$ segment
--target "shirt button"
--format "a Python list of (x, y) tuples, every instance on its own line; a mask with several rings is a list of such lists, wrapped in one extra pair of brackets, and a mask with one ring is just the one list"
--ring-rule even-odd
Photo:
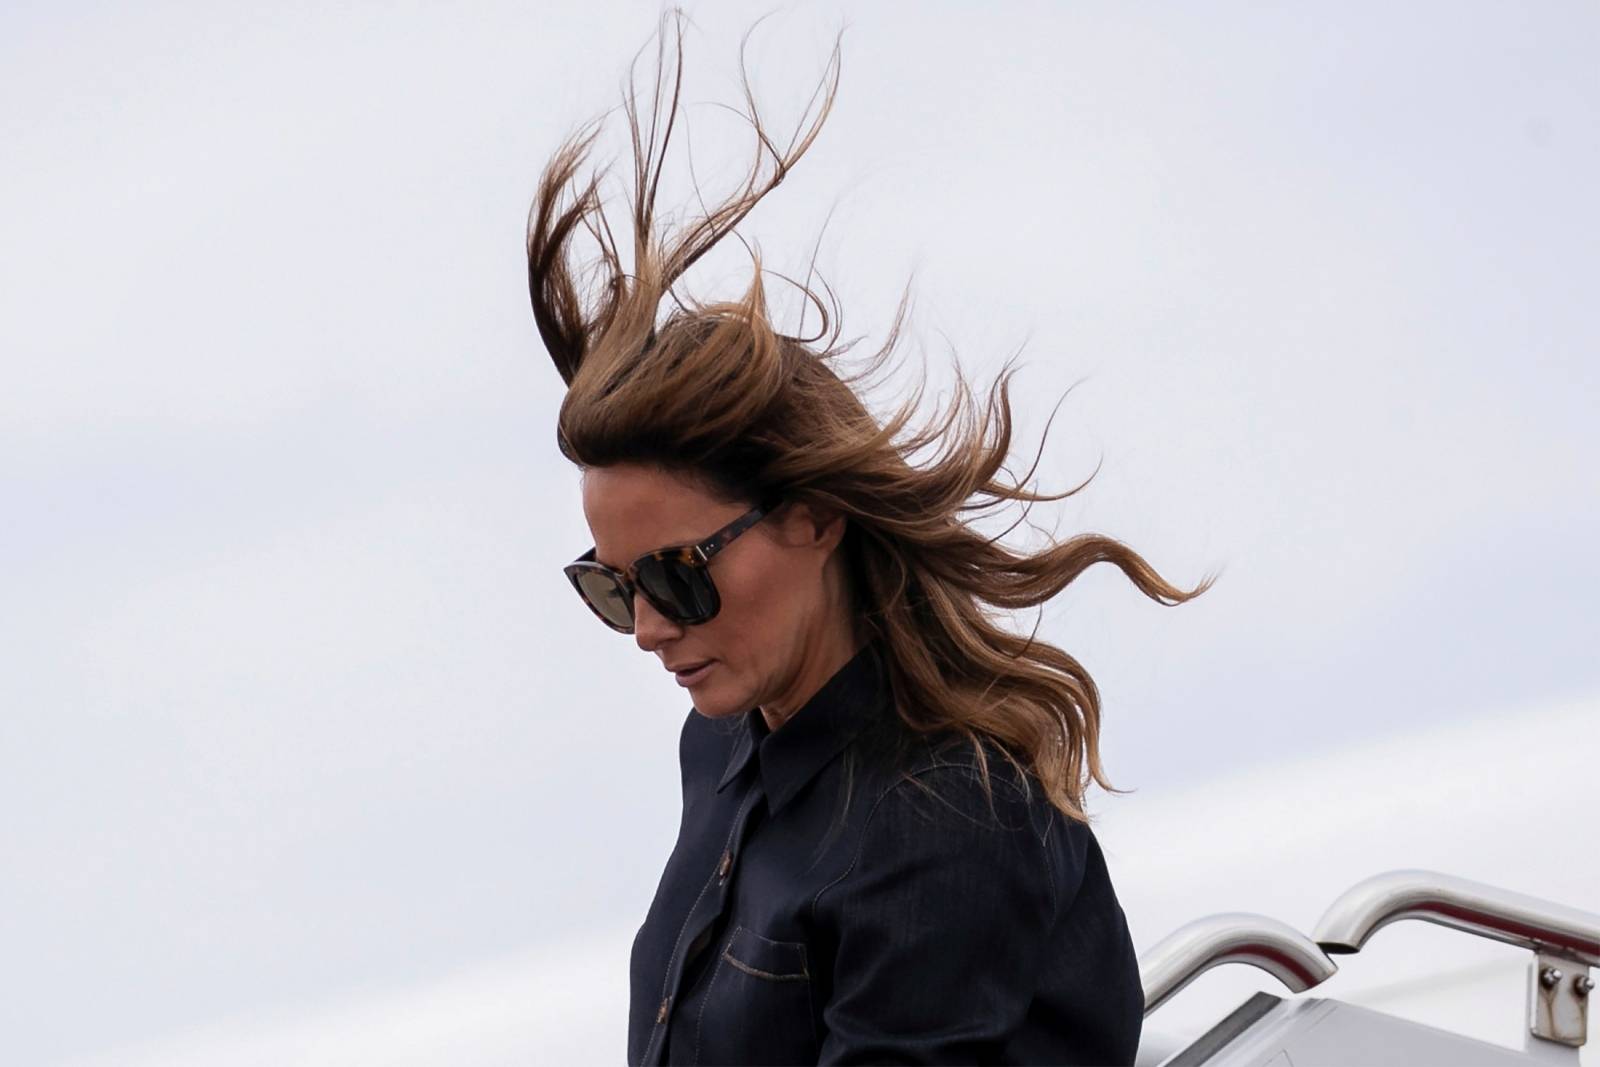
[(718, 875), (719, 881), (726, 879), (731, 869), (732, 863), (732, 857), (730, 852), (725, 850), (722, 855), (718, 871)]
[(663, 999), (659, 1007), (656, 1022), (659, 1024), (664, 1023), (667, 1019), (670, 997)]

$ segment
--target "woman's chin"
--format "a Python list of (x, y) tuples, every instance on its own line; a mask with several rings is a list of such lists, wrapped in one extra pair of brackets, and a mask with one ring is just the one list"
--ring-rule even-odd
[(748, 706), (735, 702), (731, 703), (714, 692), (696, 692), (692, 690), (693, 706), (702, 716), (713, 719), (720, 719), (734, 717), (742, 713)]

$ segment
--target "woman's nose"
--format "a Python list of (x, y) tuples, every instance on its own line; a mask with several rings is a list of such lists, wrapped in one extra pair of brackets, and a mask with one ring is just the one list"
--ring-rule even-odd
[(633, 606), (636, 643), (644, 651), (653, 651), (664, 641), (679, 635), (682, 629), (681, 625), (663, 615), (642, 592), (636, 591)]

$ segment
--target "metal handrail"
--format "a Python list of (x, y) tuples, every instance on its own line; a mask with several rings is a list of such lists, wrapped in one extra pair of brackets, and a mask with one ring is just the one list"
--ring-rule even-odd
[(1323, 982), (1337, 971), (1337, 967), (1311, 939), (1279, 920), (1253, 913), (1221, 913), (1189, 922), (1153, 946), (1138, 958), (1147, 1015), (1205, 971), (1224, 963), (1239, 962), (1250, 964), (1274, 975), (1293, 992), (1302, 992)]
[(1383, 873), (1359, 882), (1340, 895), (1319, 920), (1312, 937), (1327, 953), (1354, 953), (1380, 928), (1399, 919), (1420, 919), (1533, 950), (1563, 956), (1591, 966), (1600, 966), (1600, 915), (1440, 872), (1416, 869), (1403, 869)]

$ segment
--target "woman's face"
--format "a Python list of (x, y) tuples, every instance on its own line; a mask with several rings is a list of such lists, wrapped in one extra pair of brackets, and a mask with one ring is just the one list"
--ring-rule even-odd
[[(711, 661), (710, 668), (687, 681), (695, 709), (711, 719), (735, 715), (758, 706), (780, 722), (829, 676), (840, 648), (848, 643), (849, 618), (840, 553), (833, 552), (842, 537), (846, 519), (836, 515), (826, 521), (798, 502), (767, 515), (713, 557), (707, 567), (720, 597), (720, 612), (707, 622), (687, 626), (665, 617), (641, 592), (634, 595), (635, 641), (670, 670)], [(583, 506), (599, 562), (621, 571), (643, 554), (663, 547), (701, 541), (748, 510), (750, 505), (723, 503), (690, 481), (658, 467), (629, 463), (585, 469), (582, 481)]]

